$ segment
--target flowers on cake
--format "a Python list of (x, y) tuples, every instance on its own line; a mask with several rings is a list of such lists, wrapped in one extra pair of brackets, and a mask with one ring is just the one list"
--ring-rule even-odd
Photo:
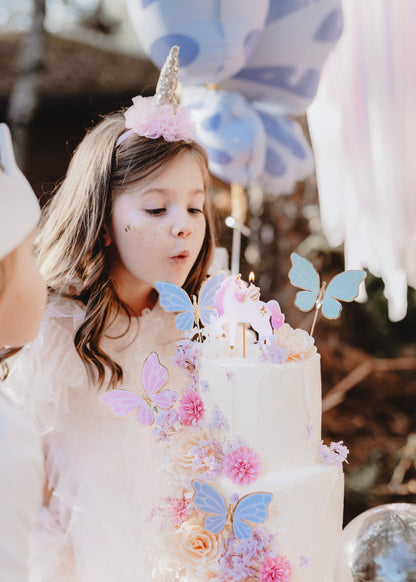
[(233, 450), (224, 457), (223, 466), (225, 475), (235, 484), (242, 485), (247, 485), (254, 482), (260, 476), (262, 469), (262, 464), (259, 455), (252, 449), (248, 447), (240, 447), (234, 450)]
[(305, 330), (299, 329), (293, 329), (289, 324), (285, 323), (276, 333), (276, 342), (278, 346), (285, 348), (289, 351), (289, 360), (297, 360), (295, 361), (303, 360), (312, 356), (318, 351), (314, 343), (314, 338), (309, 335)]
[(208, 430), (204, 429), (196, 431), (183, 429), (178, 431), (171, 437), (170, 448), (170, 456), (176, 471), (185, 473), (189, 475), (199, 474), (203, 474), (207, 477), (216, 471), (219, 461), (217, 448), (211, 438)]
[(267, 556), (262, 565), (260, 572), (260, 582), (289, 582), (292, 577), (292, 568), (288, 559), (282, 555), (276, 555), (272, 556)]
[[(198, 377), (200, 344), (186, 339), (179, 342), (173, 361), (187, 373), (189, 380), (188, 388), (177, 398), (174, 391), (169, 407), (153, 407), (154, 422), (151, 429), (159, 448), (160, 455), (156, 462), (161, 475), (166, 481), (168, 494), (154, 508), (150, 519), (158, 521), (157, 534), (151, 555), (152, 574), (156, 582), (205, 582), (212, 578), (221, 582), (241, 582), (250, 580), (258, 582), (288, 582), (291, 569), (280, 556), (275, 557), (275, 536), (267, 530), (268, 508), (273, 494), (262, 492), (251, 492), (241, 497), (235, 493), (225, 497), (222, 484), (225, 478), (237, 486), (252, 485), (259, 477), (262, 471), (261, 457), (241, 439), (235, 435), (230, 435), (227, 421), (218, 406), (214, 405), (207, 419)], [(289, 349), (276, 345), (273, 357), (287, 357)], [(228, 370), (227, 376), (231, 381), (234, 373)], [(158, 362), (157, 370), (163, 368)]]
[(329, 447), (322, 442), (318, 454), (320, 459), (324, 464), (338, 466), (336, 467), (342, 468), (342, 462), (347, 462), (348, 464), (347, 458), (349, 451), (348, 447), (343, 444), (343, 441), (331, 442)]
[(177, 527), (181, 525), (188, 515), (190, 511), (191, 507), (191, 502), (184, 493), (181, 498), (169, 498), (169, 513), (172, 525)]
[(229, 427), (228, 422), (224, 415), (217, 405), (214, 405), (211, 411), (211, 419), (207, 427), (210, 429), (215, 429), (228, 431)]
[(196, 569), (202, 566), (206, 569), (216, 566), (221, 553), (222, 543), (222, 536), (208, 531), (204, 528), (203, 521), (200, 517), (196, 516), (182, 523), (176, 534), (176, 544), (178, 555), (184, 563), (191, 568)]
[(287, 361), (290, 354), (290, 350), (288, 348), (278, 345), (276, 336), (270, 336), (269, 343), (263, 344), (259, 344), (260, 348), (260, 355), (259, 357), (260, 361), (268, 361), (273, 364), (281, 364)]
[(205, 409), (203, 401), (200, 395), (194, 390), (189, 390), (184, 392), (180, 400), (178, 410), (178, 415), (181, 422), (186, 425), (196, 425), (204, 416)]
[(299, 563), (299, 567), (302, 568), (309, 567), (312, 565), (312, 561), (310, 557), (305, 555), (301, 555), (300, 558)]
[(199, 361), (201, 349), (201, 344), (190, 339), (186, 337), (186, 339), (178, 341), (176, 350), (172, 358), (172, 362), (179, 367), (185, 370), (191, 380), (190, 387), (194, 387), (198, 381)]
[(232, 534), (227, 539), (223, 544), (223, 552), (219, 560), (220, 569), (219, 578), (220, 582), (235, 582), (258, 581), (261, 567), (273, 544), (273, 540), (274, 536), (267, 534), (263, 529), (255, 528), (252, 537), (240, 540)]

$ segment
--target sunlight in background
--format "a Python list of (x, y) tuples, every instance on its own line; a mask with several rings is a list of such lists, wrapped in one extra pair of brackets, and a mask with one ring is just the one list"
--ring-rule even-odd
[[(144, 52), (128, 17), (124, 0), (46, 0), (46, 9), (45, 28), (50, 33), (80, 41), (88, 44), (104, 46), (110, 50), (136, 56), (143, 56)], [(25, 33), (30, 29), (34, 0), (2, 0), (0, 8), (0, 35)], [(97, 14), (109, 26), (105, 33), (95, 30), (91, 26), (91, 22)]]
[[(98, 6), (100, 0), (72, 0), (68, 3), (63, 0), (46, 0), (47, 9), (46, 28), (51, 32), (57, 32), (63, 29), (68, 28), (77, 23), (80, 19), (84, 18)], [(24, 32), (30, 27), (33, 4), (32, 0), (3, 0), (0, 10), (0, 32)]]

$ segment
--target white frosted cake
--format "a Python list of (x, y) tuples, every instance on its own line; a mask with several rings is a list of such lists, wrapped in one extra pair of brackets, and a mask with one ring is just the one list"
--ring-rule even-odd
[[(197, 309), (179, 313), (176, 320), (181, 329), (188, 332), (186, 339), (180, 341), (173, 361), (188, 372), (189, 385), (171, 408), (156, 413), (154, 434), (160, 442), (161, 460), (158, 465), (170, 491), (155, 513), (160, 525), (150, 556), (155, 581), (163, 582), (332, 582), (333, 561), (338, 540), (342, 530), (343, 498), (343, 462), (348, 451), (341, 441), (327, 446), (321, 442), (321, 391), (320, 358), (312, 338), (306, 331), (292, 328), (285, 322), (277, 301), (261, 302), (259, 288), (243, 283), (239, 277), (217, 274), (206, 282), (200, 292)], [(183, 296), (183, 291), (170, 283), (162, 282), (156, 285), (166, 310), (182, 312), (189, 304)], [(203, 320), (203, 328), (193, 327), (193, 318)], [(247, 323), (257, 333), (245, 332)]]
[[(209, 383), (205, 398), (208, 411), (217, 405), (228, 421), (231, 431), (239, 436), (261, 456), (263, 471), (254, 484), (237, 486), (222, 477), (220, 487), (225, 498), (235, 491), (241, 497), (253, 491), (265, 491), (273, 494), (266, 522), (268, 530), (276, 534), (276, 549), (289, 559), (292, 569), (292, 580), (298, 582), (328, 582), (332, 580), (332, 559), (342, 528), (344, 483), (343, 472), (338, 463), (325, 465), (321, 458), (321, 397), (320, 356), (316, 353), (302, 360), (275, 364), (260, 360), (260, 347), (248, 346), (246, 357), (229, 355), (225, 357), (202, 356), (200, 362), (200, 381)], [(212, 351), (212, 345), (203, 345), (203, 353)]]

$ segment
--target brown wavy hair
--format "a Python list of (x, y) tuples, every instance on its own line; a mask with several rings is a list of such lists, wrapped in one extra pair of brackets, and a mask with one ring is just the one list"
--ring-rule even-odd
[[(111, 277), (112, 270), (117, 253), (113, 245), (105, 246), (105, 234), (110, 226), (113, 201), (121, 188), (155, 173), (161, 173), (177, 156), (187, 152), (194, 156), (202, 168), (206, 191), (209, 184), (208, 159), (204, 149), (195, 142), (167, 142), (163, 138), (149, 139), (133, 134), (117, 147), (117, 139), (125, 130), (125, 120), (121, 111), (105, 117), (102, 121), (89, 131), (76, 150), (70, 164), (65, 178), (45, 209), (40, 222), (40, 232), (37, 243), (40, 268), (51, 293), (59, 294), (81, 301), (86, 306), (85, 317), (74, 334), (74, 345), (86, 368), (90, 379), (103, 386), (107, 369), (110, 373), (109, 387), (114, 387), (123, 377), (123, 371), (120, 365), (109, 357), (100, 347), (100, 342), (115, 314), (123, 312), (131, 318), (132, 312), (117, 296)], [(214, 246), (214, 237), (208, 195), (204, 210), (206, 220), (205, 237), (198, 257), (183, 287), (191, 295), (196, 293), (205, 278)]]

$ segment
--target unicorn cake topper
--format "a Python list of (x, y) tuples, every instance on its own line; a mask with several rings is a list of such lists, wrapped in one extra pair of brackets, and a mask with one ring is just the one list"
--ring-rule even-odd
[(214, 306), (219, 316), (219, 322), (221, 325), (227, 321), (229, 325), (229, 330), (230, 346), (236, 346), (236, 331), (238, 323), (249, 323), (254, 330), (258, 333), (260, 340), (267, 340), (273, 336), (273, 331), (278, 329), (284, 324), (284, 316), (277, 301), (272, 299), (266, 303), (260, 300), (260, 289), (251, 282), (248, 287), (241, 279), (241, 275), (230, 275), (222, 284), (216, 295)]
[(126, 139), (134, 134), (151, 139), (163, 138), (167, 141), (192, 141), (195, 133), (195, 128), (190, 116), (190, 112), (183, 105), (179, 104), (176, 94), (179, 65), (178, 57), (179, 47), (173, 46), (162, 68), (154, 96), (148, 97), (137, 96), (132, 99), (133, 104), (125, 113), (127, 131), (121, 134), (117, 142), (117, 146), (121, 145)]
[(340, 317), (342, 306), (339, 300), (344, 301), (351, 302), (358, 296), (360, 283), (365, 279), (366, 275), (365, 271), (361, 270), (348, 270), (340, 273), (332, 278), (328, 285), (324, 280), (321, 286), (320, 282), (320, 278), (318, 273), (312, 264), (305, 258), (293, 252), (290, 257), (292, 263), (292, 267), (289, 272), (289, 279), (292, 285), (301, 289), (296, 295), (295, 304), (301, 311), (309, 311), (315, 306), (315, 313), (310, 334), (311, 336), (314, 330), (318, 314), (320, 310), (327, 319), (336, 319)]
[(195, 295), (191, 300), (183, 289), (169, 282), (159, 281), (154, 284), (160, 295), (160, 303), (166, 311), (178, 313), (175, 318), (176, 326), (180, 331), (189, 332), (196, 324), (199, 330), (199, 322), (200, 320), (206, 329), (212, 324), (216, 330), (222, 330), (223, 325), (228, 324), (228, 334), (230, 347), (235, 347), (237, 324), (243, 323), (243, 352), (245, 357), (245, 324), (249, 323), (259, 336), (260, 341), (269, 342), (274, 330), (278, 330), (284, 324), (284, 316), (277, 301), (271, 300), (266, 303), (260, 300), (260, 289), (251, 282), (249, 285), (241, 280), (241, 275), (227, 275), (222, 271), (210, 277), (203, 285), (202, 285), (197, 302)]

